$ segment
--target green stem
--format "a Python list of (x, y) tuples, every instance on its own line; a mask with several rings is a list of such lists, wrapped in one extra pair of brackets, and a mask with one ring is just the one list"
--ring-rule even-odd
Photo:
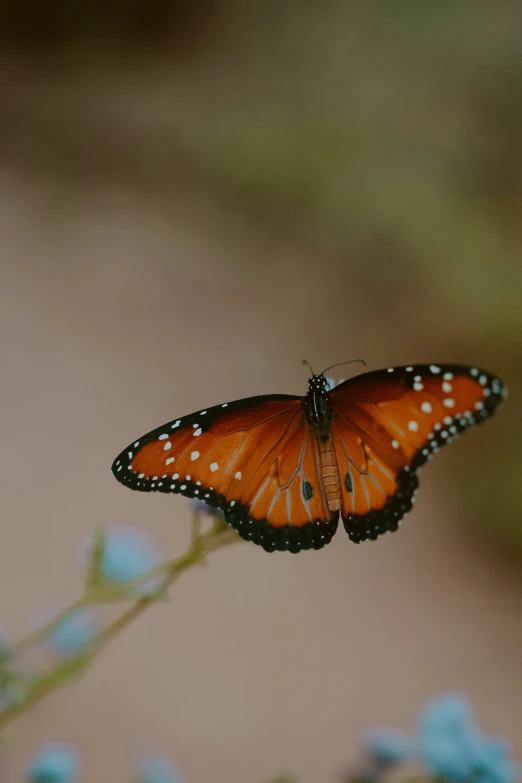
[(82, 597), (78, 599), (62, 611), (57, 614), (52, 620), (38, 628), (10, 646), (7, 652), (9, 659), (15, 658), (45, 639), (54, 631), (56, 627), (72, 613), (85, 608), (91, 604), (91, 597), (90, 593), (85, 593)]

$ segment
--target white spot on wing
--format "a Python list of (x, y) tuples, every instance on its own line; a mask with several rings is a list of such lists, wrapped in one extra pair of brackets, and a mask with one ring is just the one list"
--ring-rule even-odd
[(218, 469), (219, 466), (218, 463), (214, 462), (210, 465), (210, 469), (213, 473), (214, 472)]
[(440, 373), (441, 369), (441, 368), (435, 365), (430, 365), (429, 369), (433, 374), (437, 374)]
[(165, 463), (167, 465), (172, 463), (173, 461), (174, 463), (174, 457), (171, 457), (167, 459)]
[(419, 391), (423, 390), (424, 387), (422, 383), (420, 382), (414, 382), (413, 386), (414, 390)]
[(191, 461), (193, 461), (197, 459), (200, 455), (200, 452), (198, 451), (193, 451), (191, 454)]
[(176, 422), (171, 425), (171, 428), (175, 428), (179, 426), (181, 422), (182, 421), (178, 419)]
[(452, 386), (450, 383), (445, 381), (445, 382), (442, 383), (442, 388), (445, 393), (447, 393), (451, 392), (453, 387)]
[(415, 421), (410, 421), (408, 424), (408, 429), (411, 431), (417, 431), (418, 429), (418, 423)]
[(394, 449), (398, 449), (400, 444), (399, 443), (397, 440), (393, 440), (391, 445)]
[(164, 450), (168, 450), (171, 449), (172, 445), (173, 444), (169, 441), (167, 441), (164, 446)]
[(235, 475), (235, 479), (239, 479), (238, 480), (242, 478), (242, 474), (241, 471), (237, 471)]
[(166, 440), (168, 438), (168, 434), (164, 433), (159, 436), (159, 440)]
[(443, 405), (447, 407), (454, 407), (455, 403), (455, 402), (453, 399), (449, 398), (445, 398), (443, 401)]
[(426, 413), (431, 413), (432, 411), (432, 406), (430, 402), (426, 401), (421, 404), (421, 410)]
[(443, 379), (449, 381), (453, 379), (453, 374), (449, 372), (448, 372), (443, 375)]
[(193, 434), (195, 438), (201, 435), (202, 434), (202, 430), (201, 427), (198, 427), (198, 430), (197, 428)]

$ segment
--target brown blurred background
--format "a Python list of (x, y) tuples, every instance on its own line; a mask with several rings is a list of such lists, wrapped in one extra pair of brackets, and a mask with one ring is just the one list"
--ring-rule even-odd
[(44, 739), (75, 743), (85, 757), (85, 781), (126, 781), (137, 748), (160, 748), (176, 758), (189, 781), (255, 783), (287, 769), (306, 783), (334, 780), (357, 758), (358, 735), (373, 722), (409, 728), (422, 699), (455, 687), (468, 691), (486, 728), (511, 739), (522, 756), (522, 432), (520, 411), (522, 328), (522, 90), (522, 8), (515, 2), (369, 3), (239, 0), (65, 3), (10, 0), (0, 9), (0, 206), (3, 518), (1, 524), (2, 622), (11, 635), (21, 634), (40, 607), (73, 598), (81, 589), (80, 544), (95, 525), (116, 522), (141, 526), (162, 541), (166, 557), (182, 551), (188, 540), (188, 509), (182, 498), (128, 493), (110, 476), (111, 461), (125, 443), (164, 421), (213, 403), (254, 394), (305, 392), (304, 356), (317, 367), (363, 355), (371, 369), (410, 362), (465, 362), (490, 368), (508, 383), (511, 395), (498, 417), (454, 445), (423, 471), (418, 504), (398, 534), (355, 547), (342, 532), (321, 552), (270, 555), (246, 543), (214, 555), (208, 569), (190, 571), (176, 587), (171, 604), (156, 606), (111, 646), (80, 683), (56, 693), (7, 733), (4, 746), (7, 781), (17, 780), (23, 762)]

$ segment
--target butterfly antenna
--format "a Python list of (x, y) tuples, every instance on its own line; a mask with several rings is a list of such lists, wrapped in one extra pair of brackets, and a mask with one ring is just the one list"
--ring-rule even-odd
[(335, 368), (341, 366), (353, 363), (361, 363), (365, 366), (367, 366), (367, 364), (365, 360), (361, 359), (354, 359), (356, 360), (351, 360), (335, 364), (328, 367), (320, 374), (323, 375), (330, 370)]
[(303, 359), (302, 362), (303, 365), (307, 365), (309, 368), (313, 376), (315, 374), (311, 365), (306, 359)]

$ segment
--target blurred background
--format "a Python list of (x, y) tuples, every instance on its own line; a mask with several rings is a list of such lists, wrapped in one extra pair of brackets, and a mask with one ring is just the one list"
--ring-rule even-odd
[(3, 514), (1, 524), (2, 623), (12, 637), (23, 633), (38, 609), (71, 599), (82, 589), (81, 546), (95, 525), (115, 522), (141, 526), (160, 540), (166, 557), (181, 553), (189, 539), (189, 511), (183, 498), (130, 493), (113, 480), (110, 463), (127, 442), (169, 419), (215, 403), (255, 394), (305, 392), (304, 356), (317, 368), (362, 355), (370, 368), (431, 361), (476, 364), (499, 374), (509, 385), (510, 397), (498, 417), (456, 443), (422, 471), (418, 503), (398, 534), (355, 547), (342, 532), (321, 552), (271, 554), (247, 543), (216, 554), (206, 569), (190, 571), (176, 586), (171, 604), (159, 604), (116, 641), (78, 684), (53, 695), (8, 732), (3, 749), (7, 780), (15, 780), (26, 757), (45, 739), (71, 741), (85, 755), (86, 780), (124, 780), (137, 748), (159, 748), (175, 757), (189, 781), (263, 781), (282, 771), (295, 772), (303, 783), (336, 780), (357, 759), (359, 733), (374, 722), (409, 729), (421, 700), (434, 693), (459, 688), (469, 693), (486, 727), (522, 748), (522, 426), (519, 401), (522, 384), (522, 89), (522, 10), (518, 2), (405, 3), (289, 0), (109, 1), (86, 4), (5, 0), (0, 7), (0, 286)]

